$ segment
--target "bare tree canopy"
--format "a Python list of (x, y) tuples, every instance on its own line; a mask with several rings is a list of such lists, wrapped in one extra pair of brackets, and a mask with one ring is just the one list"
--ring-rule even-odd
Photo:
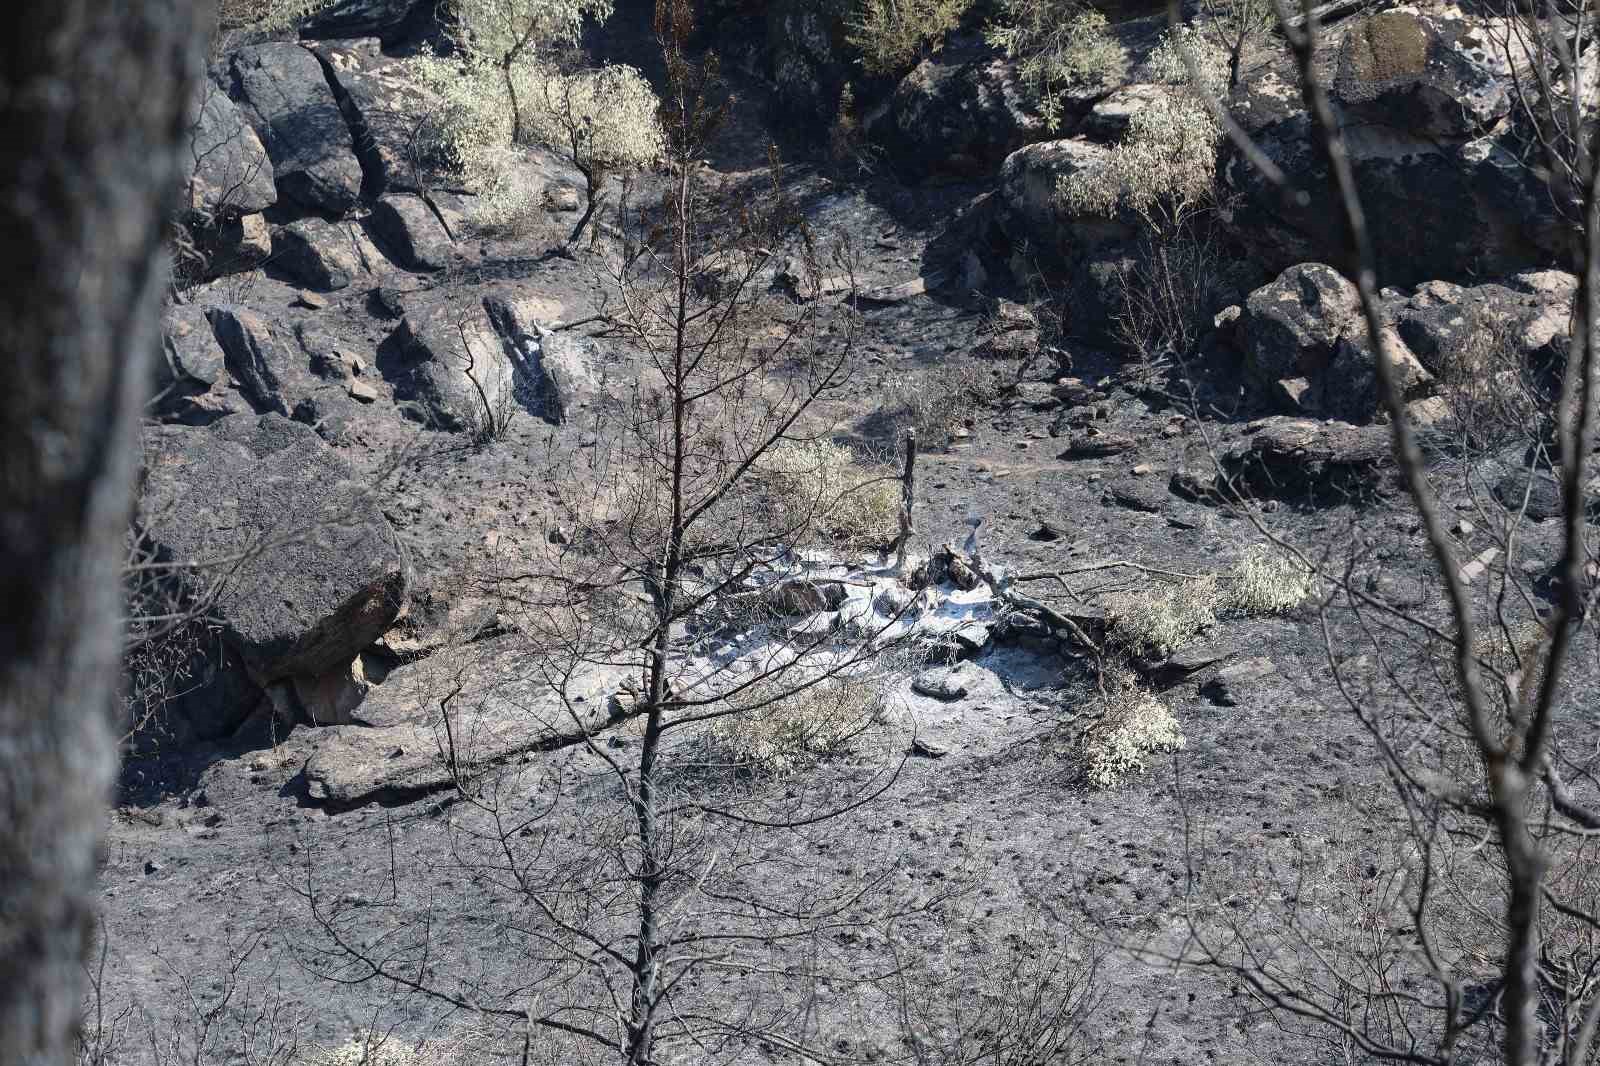
[(73, 1057), (84, 957), (95, 911), (95, 858), (116, 753), (109, 709), (121, 650), (118, 567), (137, 455), (134, 438), (166, 273), (161, 230), (177, 175), (177, 157), (201, 21), (195, 0), (55, 0), (15, 5), (0, 57), (0, 228), (8, 252), (0, 273), (0, 356), (10, 375), (0, 403), (0, 726), (0, 1063), (63, 1064)]

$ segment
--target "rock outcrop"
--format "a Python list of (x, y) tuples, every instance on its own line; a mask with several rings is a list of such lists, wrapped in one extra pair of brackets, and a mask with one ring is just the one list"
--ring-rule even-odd
[(160, 427), (147, 434), (145, 482), (139, 509), (139, 529), (162, 561), (196, 568), (184, 578), (198, 594), (208, 596), (224, 637), (256, 684), (318, 678), (345, 667), (388, 628), (404, 607), (408, 581), (406, 564), (394, 533), (374, 497), (349, 468), (312, 430), (271, 413), (257, 418), (236, 415), (203, 429)]
[[(1562, 225), (1551, 197), (1534, 170), (1522, 162), (1510, 141), (1508, 88), (1466, 43), (1456, 19), (1396, 10), (1333, 27), (1322, 74), (1339, 117), (1367, 217), (1383, 221), (1371, 229), (1382, 284), (1399, 285), (1509, 273), (1558, 261), (1563, 251)], [(1228, 104), (1241, 125), (1307, 199), (1291, 205), (1230, 144), (1224, 143), (1219, 171), (1225, 188), (1240, 199), (1231, 212), (1231, 231), (1268, 270), (1275, 272), (1304, 261), (1330, 262), (1346, 268), (1341, 215), (1288, 59), (1279, 57), (1241, 83)]]
[(230, 59), (235, 92), (271, 157), (279, 193), (308, 209), (336, 216), (352, 210), (361, 198), (363, 177), (348, 126), (317, 58), (297, 43), (271, 43), (242, 48)]

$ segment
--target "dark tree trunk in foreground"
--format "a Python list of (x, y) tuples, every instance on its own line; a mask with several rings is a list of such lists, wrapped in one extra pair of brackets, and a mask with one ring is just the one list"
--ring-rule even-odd
[(121, 646), (120, 554), (137, 460), (136, 433), (166, 274), (162, 221), (176, 184), (178, 151), (200, 29), (199, 0), (22, 0), (9, 8), (0, 48), (0, 434), (0, 1063), (51, 1066), (71, 1062), (82, 983), (82, 960), (96, 913), (96, 854), (116, 758), (111, 711)]

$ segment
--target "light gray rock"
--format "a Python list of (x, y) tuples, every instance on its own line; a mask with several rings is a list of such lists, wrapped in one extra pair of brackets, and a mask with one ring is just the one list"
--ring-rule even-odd
[[(341, 810), (371, 802), (405, 800), (452, 787), (452, 756), (459, 771), (471, 775), (509, 757), (581, 742), (583, 732), (598, 730), (613, 719), (626, 671), (608, 668), (579, 668), (558, 692), (539, 668), (538, 653), (513, 638), (482, 642), (394, 669), (382, 684), (373, 688), (354, 715), (360, 723), (324, 731), (304, 770), (311, 798)], [(448, 710), (451, 729), (445, 730), (442, 706)]]

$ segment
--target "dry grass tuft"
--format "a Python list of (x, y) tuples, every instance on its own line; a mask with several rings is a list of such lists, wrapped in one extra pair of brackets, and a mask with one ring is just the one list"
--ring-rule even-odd
[(1105, 602), (1112, 645), (1129, 654), (1149, 658), (1163, 658), (1170, 655), (1216, 623), (1219, 592), (1217, 578), (1209, 576), (1118, 594)]
[(843, 750), (856, 738), (884, 719), (888, 701), (890, 679), (881, 671), (832, 677), (787, 696), (781, 694), (803, 683), (803, 677), (796, 671), (764, 680), (737, 694), (729, 703), (742, 709), (714, 721), (706, 736), (710, 758), (758, 774), (781, 777), (800, 772)]
[(1282, 549), (1272, 544), (1255, 544), (1247, 549), (1226, 576), (1223, 586), (1223, 604), (1226, 609), (1246, 616), (1282, 614), (1297, 607), (1314, 592), (1314, 576), (1301, 562)]
[(774, 527), (799, 546), (822, 541), (840, 542), (851, 547), (877, 547), (890, 543), (897, 536), (901, 489), (896, 472), (889, 467), (858, 462), (849, 448), (825, 440), (782, 442), (762, 457), (757, 468), (774, 510)]

